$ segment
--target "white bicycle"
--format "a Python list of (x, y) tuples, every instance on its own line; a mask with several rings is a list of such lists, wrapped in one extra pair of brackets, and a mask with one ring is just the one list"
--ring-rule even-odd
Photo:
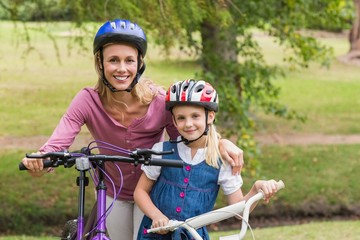
[[(181, 227), (186, 229), (192, 235), (195, 240), (203, 240), (203, 238), (197, 233), (196, 229), (236, 216), (242, 218), (242, 224), (240, 233), (233, 235), (221, 237), (219, 240), (239, 240), (244, 239), (246, 233), (249, 226), (249, 218), (251, 206), (255, 203), (264, 198), (264, 194), (261, 191), (252, 197), (247, 201), (241, 201), (235, 204), (230, 205), (216, 210), (211, 211), (207, 213), (190, 218), (184, 221), (170, 220), (167, 226), (155, 228), (147, 229), (147, 233), (155, 232), (163, 230), (169, 231), (173, 231)], [(277, 182), (277, 189), (279, 190), (285, 187), (285, 183), (281, 180)], [(253, 239), (255, 239), (253, 233), (252, 235)]]

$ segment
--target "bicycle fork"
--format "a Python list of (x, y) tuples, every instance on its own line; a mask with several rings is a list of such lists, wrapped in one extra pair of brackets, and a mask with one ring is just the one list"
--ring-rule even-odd
[(100, 164), (101, 169), (99, 169), (99, 182), (96, 188), (97, 190), (97, 218), (98, 222), (96, 230), (96, 236), (91, 240), (109, 240), (111, 239), (106, 236), (106, 186), (104, 180), (104, 172), (103, 174), (104, 168), (104, 164), (102, 161)]
[[(106, 186), (104, 180), (104, 174), (103, 172), (104, 168), (104, 164), (101, 160), (98, 164), (99, 168), (99, 181), (96, 187), (97, 193), (97, 208), (96, 219), (94, 220), (96, 224), (96, 233), (92, 240), (110, 240), (106, 235)], [(76, 167), (79, 172), (79, 176), (77, 179), (77, 184), (79, 187), (79, 195), (77, 227), (77, 240), (83, 240), (87, 238), (84, 235), (84, 223), (85, 215), (84, 211), (85, 201), (85, 188), (89, 183), (89, 179), (86, 175), (86, 171), (90, 170), (90, 163), (88, 158), (80, 157), (82, 158), (76, 159)]]

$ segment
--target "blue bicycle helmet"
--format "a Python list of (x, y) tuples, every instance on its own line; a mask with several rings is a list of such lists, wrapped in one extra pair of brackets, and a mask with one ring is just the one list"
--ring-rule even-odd
[(145, 56), (147, 49), (147, 43), (146, 36), (144, 32), (140, 26), (128, 20), (116, 19), (116, 20), (105, 22), (99, 29), (95, 36), (93, 47), (93, 52), (94, 54), (105, 45), (111, 43), (123, 43), (121, 42), (127, 43), (134, 44), (142, 56), (143, 57)]
[[(96, 54), (100, 50), (101, 65), (103, 62), (102, 48), (107, 44), (116, 43), (128, 43), (134, 45), (137, 49), (139, 53), (138, 59), (138, 63), (142, 62), (142, 67), (138, 66), (138, 70), (136, 76), (131, 84), (126, 91), (130, 92), (132, 89), (138, 82), (141, 76), (145, 70), (146, 64), (142, 61), (141, 57), (144, 58), (147, 50), (147, 43), (146, 36), (144, 32), (140, 26), (128, 20), (116, 19), (115, 20), (106, 22), (100, 27), (95, 36), (93, 44), (93, 53)], [(117, 92), (118, 90), (112, 86), (106, 78), (103, 71), (102, 82), (113, 92)], [(104, 69), (103, 65), (101, 69)]]

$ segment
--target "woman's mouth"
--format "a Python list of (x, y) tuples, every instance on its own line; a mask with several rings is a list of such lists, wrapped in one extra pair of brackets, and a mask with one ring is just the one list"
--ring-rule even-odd
[(128, 76), (114, 76), (114, 78), (120, 81), (124, 81), (130, 77)]

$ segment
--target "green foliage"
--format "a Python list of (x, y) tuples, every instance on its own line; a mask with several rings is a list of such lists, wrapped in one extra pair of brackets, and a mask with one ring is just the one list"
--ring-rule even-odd
[(66, 5), (62, 5), (60, 0), (26, 0), (18, 1), (4, 0), (0, 2), (1, 9), (0, 12), (0, 19), (10, 20), (33, 21), (45, 21), (49, 20), (56, 21), (62, 21), (71, 19), (70, 12), (70, 8)]

